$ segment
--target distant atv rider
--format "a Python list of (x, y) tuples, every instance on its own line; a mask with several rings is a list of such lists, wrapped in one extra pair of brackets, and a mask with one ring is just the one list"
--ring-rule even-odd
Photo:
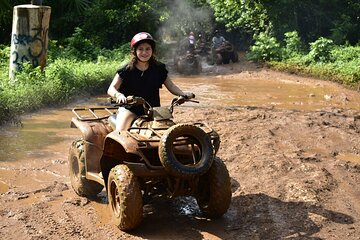
[(215, 30), (215, 35), (212, 39), (212, 47), (215, 49), (219, 48), (222, 44), (226, 42), (225, 38), (222, 36), (220, 34), (219, 30)]
[(193, 32), (190, 32), (189, 35), (182, 40), (181, 41), (179, 45), (178, 52), (178, 54), (183, 55), (189, 52), (189, 53), (193, 53), (195, 49), (196, 44), (196, 40)]
[[(118, 70), (112, 82), (109, 87), (107, 92), (110, 96), (115, 98), (117, 103), (127, 103), (127, 96), (136, 96), (144, 98), (152, 107), (160, 106), (160, 98), (159, 89), (164, 85), (173, 94), (179, 96), (184, 96), (190, 99), (194, 94), (188, 92), (184, 93), (181, 89), (174, 84), (168, 76), (168, 72), (165, 65), (155, 59), (154, 54), (156, 44), (152, 36), (146, 32), (140, 32), (133, 37), (130, 44), (132, 58), (128, 64)], [(120, 107), (117, 114), (116, 121), (116, 131), (127, 130), (138, 116), (144, 115), (144, 110), (142, 106), (135, 106), (131, 107)]]
[(220, 34), (219, 30), (215, 30), (215, 35), (212, 39), (211, 53), (212, 58), (212, 62), (216, 62), (216, 57), (217, 51), (226, 41), (224, 37), (220, 35)]

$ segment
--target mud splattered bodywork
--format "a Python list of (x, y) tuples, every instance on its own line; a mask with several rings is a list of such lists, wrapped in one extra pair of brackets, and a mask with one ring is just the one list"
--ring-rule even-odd
[[(143, 99), (137, 98), (127, 101), (133, 104), (143, 104), (149, 114), (139, 117), (127, 131), (116, 131), (114, 124), (116, 115), (114, 108), (104, 108), (74, 109), (73, 111), (77, 117), (72, 119), (71, 127), (76, 127), (82, 132), (82, 139), (76, 140), (70, 149), (70, 176), (75, 192), (82, 196), (91, 197), (101, 191), (99, 184), (106, 188), (112, 209), (116, 224), (121, 230), (130, 230), (135, 228), (140, 224), (142, 215), (138, 208), (131, 210), (132, 217), (128, 218), (128, 209), (137, 206), (127, 206), (125, 195), (132, 195), (129, 189), (123, 184), (139, 185), (139, 190), (142, 194), (142, 202), (146, 202), (155, 197), (163, 196), (169, 198), (174, 198), (178, 196), (193, 196), (202, 202), (199, 206), (208, 216), (219, 217), (226, 212), (230, 204), (231, 196), (230, 179), (227, 169), (220, 159), (215, 157), (220, 145), (219, 135), (205, 123), (177, 124), (172, 120), (173, 107), (190, 100), (180, 97), (173, 99), (170, 108), (161, 107), (153, 108), (145, 104)], [(97, 116), (96, 111), (109, 112), (104, 116)], [(219, 185), (222, 185), (221, 195), (218, 193)], [(84, 113), (91, 113), (90, 117), (84, 117)], [(218, 173), (221, 179), (214, 176)], [(86, 187), (90, 184), (95, 187)]]

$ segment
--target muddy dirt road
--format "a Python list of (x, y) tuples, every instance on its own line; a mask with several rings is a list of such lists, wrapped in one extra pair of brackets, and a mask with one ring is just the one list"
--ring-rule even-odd
[[(23, 117), (23, 128), (11, 126), (0, 129), (0, 239), (201, 239), (360, 239), (360, 93), (343, 88), (331, 83), (272, 71), (243, 61), (239, 63), (216, 67), (205, 66), (202, 76), (173, 76), (173, 80), (183, 88), (195, 92), (200, 104), (190, 104), (175, 110), (175, 120), (179, 122), (205, 121), (219, 132), (222, 141), (218, 156), (224, 160), (232, 179), (232, 202), (230, 208), (223, 218), (211, 221), (202, 218), (193, 199), (178, 199), (174, 201), (157, 201), (144, 207), (144, 220), (139, 229), (130, 233), (122, 232), (112, 225), (105, 192), (100, 193), (97, 199), (89, 200), (79, 197), (72, 191), (68, 174), (67, 154), (71, 142), (79, 137), (78, 130), (68, 128), (72, 114), (69, 109), (74, 106), (100, 104), (104, 102), (102, 97), (76, 102), (62, 109), (51, 109)], [(163, 91), (163, 102), (167, 104), (171, 96)]]

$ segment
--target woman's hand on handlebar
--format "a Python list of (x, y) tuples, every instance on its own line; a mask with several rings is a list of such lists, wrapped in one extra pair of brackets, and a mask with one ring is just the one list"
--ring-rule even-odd
[(121, 93), (117, 93), (119, 94), (116, 94), (116, 103), (120, 104), (124, 104), (127, 103), (127, 99), (125, 95)]
[(188, 99), (195, 98), (195, 94), (191, 92), (184, 92), (183, 98), (184, 97), (186, 99)]

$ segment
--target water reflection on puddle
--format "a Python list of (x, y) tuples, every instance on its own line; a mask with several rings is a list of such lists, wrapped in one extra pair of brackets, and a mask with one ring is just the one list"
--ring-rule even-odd
[(0, 182), (0, 195), (1, 193), (5, 193), (9, 190), (9, 186), (3, 182), (1, 180)]
[(172, 206), (179, 215), (183, 215), (190, 216), (200, 215), (201, 212), (199, 208), (195, 198), (193, 197), (185, 196), (183, 197), (179, 197), (174, 200), (172, 204)]
[[(255, 73), (244, 79), (243, 75), (248, 73), (240, 73), (232, 75), (206, 76), (196, 76), (186, 77), (180, 76), (173, 79), (175, 83), (185, 90), (194, 92), (201, 105), (206, 106), (251, 106), (274, 107), (284, 109), (311, 110), (315, 110), (326, 107), (334, 107), (360, 110), (360, 94), (337, 85), (324, 82), (314, 83), (310, 84), (305, 81), (300, 82), (292, 79), (286, 79), (287, 75), (279, 79), (258, 79)], [(171, 97), (167, 97), (168, 102)], [(169, 95), (164, 93), (165, 97)]]
[[(21, 126), (9, 126), (0, 130), (0, 161), (15, 161), (23, 159), (34, 159), (46, 157), (50, 154), (54, 154), (54, 149), (48, 149), (49, 146), (53, 146), (68, 140), (70, 136), (73, 136), (73, 131), (70, 127), (71, 112), (67, 110), (62, 109), (58, 110), (46, 111), (28, 116), (23, 118)], [(59, 150), (55, 150), (55, 152), (59, 152)]]

